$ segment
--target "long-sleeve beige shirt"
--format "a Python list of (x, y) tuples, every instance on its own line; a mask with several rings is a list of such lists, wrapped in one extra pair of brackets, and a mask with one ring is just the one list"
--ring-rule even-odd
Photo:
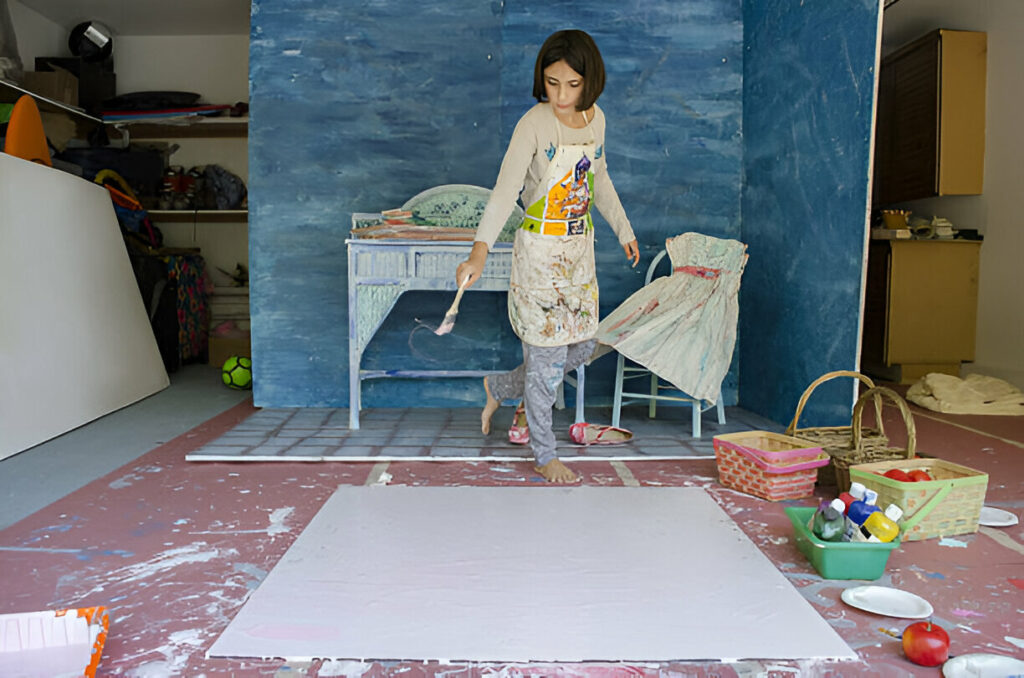
[(502, 163), (496, 183), (475, 235), (475, 241), (483, 242), (491, 249), (522, 192), (522, 204), (527, 207), (543, 196), (548, 188), (540, 184), (550, 162), (549, 155), (557, 147), (559, 135), (563, 144), (587, 144), (593, 137), (597, 150), (591, 164), (594, 175), (594, 204), (613, 229), (621, 245), (635, 240), (632, 228), (609, 176), (604, 149), (605, 131), (605, 118), (602, 110), (595, 104), (593, 118), (586, 127), (577, 130), (560, 123), (548, 103), (537, 103), (517, 123)]

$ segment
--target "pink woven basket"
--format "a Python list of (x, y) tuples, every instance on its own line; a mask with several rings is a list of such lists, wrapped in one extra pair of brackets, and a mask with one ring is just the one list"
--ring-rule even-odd
[(812, 495), (817, 475), (817, 469), (829, 463), (829, 456), (819, 447), (808, 446), (806, 442), (792, 437), (765, 431), (750, 431), (716, 436), (713, 440), (720, 481), (724, 486), (773, 501), (806, 497)]

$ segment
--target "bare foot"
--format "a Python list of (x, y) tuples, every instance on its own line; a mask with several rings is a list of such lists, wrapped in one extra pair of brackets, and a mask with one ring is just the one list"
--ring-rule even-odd
[(498, 409), (500, 402), (494, 399), (489, 389), (487, 378), (483, 377), (483, 384), (486, 396), (486, 403), (481, 413), (481, 430), (484, 435), (489, 434), (492, 415)]
[(544, 477), (549, 483), (566, 484), (571, 484), (579, 481), (580, 477), (563, 464), (560, 460), (556, 458), (543, 466), (535, 466), (534, 469)]

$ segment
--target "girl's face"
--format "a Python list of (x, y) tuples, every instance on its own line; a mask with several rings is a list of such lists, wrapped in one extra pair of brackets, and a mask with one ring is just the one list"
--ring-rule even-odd
[(582, 93), (583, 85), (583, 77), (569, 66), (565, 60), (559, 60), (543, 70), (545, 91), (548, 100), (555, 110), (556, 114), (561, 117), (574, 115)]

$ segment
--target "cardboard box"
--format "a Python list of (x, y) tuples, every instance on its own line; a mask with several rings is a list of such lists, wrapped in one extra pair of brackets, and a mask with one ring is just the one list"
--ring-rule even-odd
[(55, 67), (53, 71), (32, 71), (24, 73), (24, 85), (27, 90), (39, 95), (55, 101), (73, 106), (78, 106), (78, 78), (69, 71)]
[(62, 69), (74, 74), (78, 79), (78, 105), (87, 111), (96, 114), (102, 112), (102, 102), (115, 96), (116, 90), (116, 76), (112, 69), (112, 59), (104, 62), (89, 62), (77, 57), (36, 57), (35, 64), (36, 71), (46, 71)]
[(242, 336), (233, 336), (227, 337), (212, 335), (209, 338), (208, 354), (209, 358), (209, 364), (218, 367), (222, 366), (225, 361), (232, 356), (251, 357), (250, 336), (246, 334)]

